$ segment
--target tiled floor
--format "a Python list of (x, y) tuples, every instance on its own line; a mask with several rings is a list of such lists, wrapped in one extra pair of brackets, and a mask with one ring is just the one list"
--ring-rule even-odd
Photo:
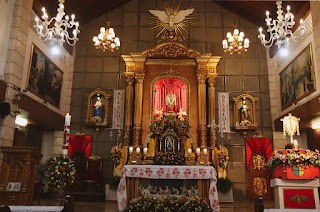
[[(76, 202), (75, 205), (75, 212), (116, 212), (118, 211), (117, 202), (115, 201), (108, 201), (104, 202)], [(221, 203), (221, 212), (254, 212), (254, 202), (248, 201), (241, 201), (243, 202), (233, 203)], [(265, 201), (264, 206), (265, 204), (265, 208), (274, 208), (274, 202), (269, 201)]]

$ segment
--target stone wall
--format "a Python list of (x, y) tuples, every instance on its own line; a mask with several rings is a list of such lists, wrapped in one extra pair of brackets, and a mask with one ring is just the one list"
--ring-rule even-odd
[[(141, 51), (156, 45), (156, 39), (148, 24), (149, 9), (157, 8), (162, 1), (148, 0), (133, 0), (127, 4), (81, 27), (80, 40), (77, 47), (72, 93), (71, 110), (72, 118), (71, 135), (80, 129), (88, 135), (93, 136), (92, 154), (101, 156), (104, 160), (104, 175), (107, 181), (112, 175), (112, 164), (110, 158), (110, 150), (116, 143), (118, 132), (110, 129), (106, 129), (97, 134), (94, 128), (89, 128), (84, 125), (86, 115), (87, 103), (86, 95), (99, 87), (112, 95), (113, 89), (125, 89), (125, 81), (124, 77), (125, 65), (120, 56), (132, 52)], [(259, 129), (265, 137), (272, 138), (271, 118), (269, 96), (268, 74), (265, 48), (257, 40), (257, 27), (209, 1), (187, 1), (195, 9), (199, 18), (186, 41), (187, 45), (202, 52), (210, 52), (217, 56), (222, 56), (217, 71), (219, 75), (216, 84), (216, 92), (230, 92), (230, 99), (236, 97), (245, 91), (258, 98), (256, 115)], [(245, 165), (245, 141), (242, 135), (236, 132), (231, 134), (231, 141), (227, 144), (230, 155), (230, 162), (228, 166), (228, 176), (234, 184), (234, 196), (236, 200), (247, 199), (247, 180)], [(231, 56), (223, 51), (221, 43), (227, 32), (232, 31), (235, 23), (250, 40), (250, 47), (247, 53)], [(106, 21), (110, 21), (115, 30), (116, 35), (121, 39), (121, 49), (112, 53), (96, 50), (91, 39), (99, 33), (100, 27), (105, 26)], [(230, 100), (230, 109), (231, 122), (233, 127), (233, 104)], [(249, 133), (250, 137), (254, 133)]]

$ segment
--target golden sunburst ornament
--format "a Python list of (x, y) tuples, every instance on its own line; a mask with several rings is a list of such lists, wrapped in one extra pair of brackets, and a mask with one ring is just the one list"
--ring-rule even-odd
[(161, 9), (149, 10), (152, 15), (152, 21), (149, 23), (154, 26), (150, 29), (156, 33), (156, 37), (163, 36), (168, 36), (172, 37), (179, 34), (184, 40), (186, 36), (189, 35), (189, 31), (191, 27), (194, 23), (196, 17), (194, 12), (194, 8), (188, 8), (182, 5), (182, 0), (177, 5), (175, 1), (165, 1), (161, 7)]

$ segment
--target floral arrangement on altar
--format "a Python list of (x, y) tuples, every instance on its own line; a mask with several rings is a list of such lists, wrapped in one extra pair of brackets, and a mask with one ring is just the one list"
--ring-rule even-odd
[(158, 152), (154, 158), (153, 159), (153, 164), (156, 165), (185, 165), (185, 157), (179, 153), (166, 153)]
[(147, 196), (149, 197), (141, 197), (133, 199), (130, 201), (126, 211), (129, 212), (151, 211), (158, 212), (168, 211), (185, 212), (192, 212), (196, 211), (201, 212), (207, 212), (209, 208), (209, 206), (205, 199), (196, 198), (190, 197), (179, 198), (175, 197), (168, 197), (155, 199), (151, 197)]
[(53, 197), (57, 197), (61, 191), (66, 193), (66, 190), (67, 186), (73, 183), (75, 179), (76, 170), (75, 167), (74, 163), (69, 157), (65, 157), (61, 155), (58, 155), (57, 157), (51, 158), (47, 161), (48, 169), (46, 176), (48, 180), (48, 185), (50, 193), (52, 193)]
[(272, 156), (269, 160), (267, 164), (267, 166), (271, 168), (275, 168), (281, 165), (286, 166), (301, 166), (299, 165), (312, 166), (319, 167), (320, 165), (320, 160), (319, 151), (314, 152), (310, 150), (293, 150), (287, 149), (289, 150), (274, 151)]
[(190, 130), (190, 125), (187, 119), (181, 120), (178, 119), (173, 117), (164, 117), (160, 120), (156, 119), (155, 120), (151, 122), (150, 127), (149, 127), (151, 132), (158, 135), (163, 133), (169, 128), (173, 128), (178, 134), (182, 135), (186, 135)]
[(228, 153), (226, 152), (219, 152), (219, 154), (217, 154), (217, 156), (218, 166), (223, 169), (227, 169), (226, 168), (229, 158)]
[(114, 146), (111, 150), (111, 155), (110, 155), (112, 162), (113, 162), (115, 167), (116, 167), (120, 164), (122, 155), (121, 153), (121, 149), (117, 148), (117, 146)]

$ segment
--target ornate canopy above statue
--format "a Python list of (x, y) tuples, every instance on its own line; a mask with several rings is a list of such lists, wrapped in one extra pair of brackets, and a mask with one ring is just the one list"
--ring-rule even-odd
[[(165, 42), (160, 43), (153, 48), (137, 53), (132, 53), (129, 55), (121, 55), (126, 64), (126, 69), (125, 74), (127, 82), (125, 133), (125, 145), (142, 145), (149, 133), (149, 126), (155, 115), (170, 112), (176, 113), (178, 118), (178, 113), (185, 114), (186, 119), (192, 127), (190, 130), (191, 137), (199, 138), (197, 144), (192, 144), (196, 146), (208, 146), (207, 141), (207, 131), (210, 132), (207, 128), (207, 111), (209, 111), (209, 123), (215, 119), (214, 99), (215, 87), (214, 89), (215, 80), (217, 76), (216, 69), (221, 57), (212, 55), (211, 53), (203, 53), (187, 47), (183, 44), (172, 39)], [(214, 136), (211, 132), (210, 145), (214, 145)], [(208, 81), (208, 89), (206, 88)]]

